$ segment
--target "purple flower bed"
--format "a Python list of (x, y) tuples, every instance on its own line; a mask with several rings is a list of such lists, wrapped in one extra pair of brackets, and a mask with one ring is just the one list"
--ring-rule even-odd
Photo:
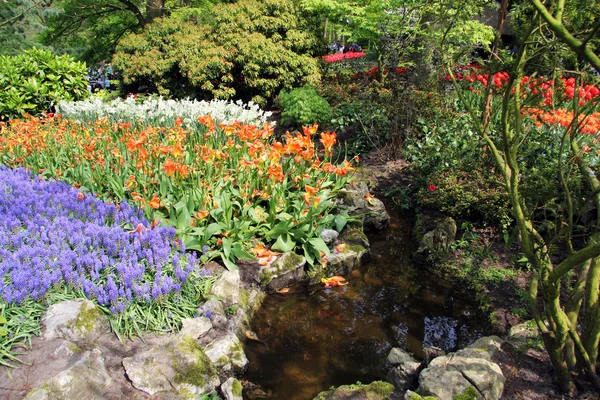
[(9, 303), (18, 304), (28, 298), (38, 300), (54, 287), (66, 285), (116, 312), (121, 312), (130, 303), (136, 301), (148, 302), (165, 295), (180, 292), (196, 265), (195, 255), (184, 253), (183, 245), (175, 246), (175, 229), (156, 226), (153, 230), (141, 211), (123, 202), (119, 208), (90, 196), (84, 196), (67, 184), (41, 180), (24, 169), (14, 170), (0, 167), (0, 296)]

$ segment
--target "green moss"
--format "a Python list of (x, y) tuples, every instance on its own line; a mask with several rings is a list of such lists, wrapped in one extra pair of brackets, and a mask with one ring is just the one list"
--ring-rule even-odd
[(478, 398), (478, 394), (476, 389), (470, 385), (463, 393), (453, 396), (453, 400), (475, 400)]
[(394, 386), (388, 382), (376, 381), (366, 385), (359, 382), (351, 385), (344, 385), (332, 390), (319, 393), (313, 400), (324, 400), (329, 399), (334, 392), (347, 396), (351, 394), (353, 397), (368, 399), (388, 399), (394, 390)]
[(192, 338), (186, 335), (177, 345), (177, 351), (195, 356), (196, 362), (192, 364), (181, 365), (177, 357), (174, 357), (174, 363), (173, 367), (176, 373), (174, 378), (176, 383), (186, 383), (201, 387), (206, 384), (206, 376), (217, 374), (214, 367), (198, 343)]
[(81, 353), (85, 350), (82, 349), (74, 343), (70, 342), (67, 345), (68, 348), (72, 353), (77, 354)]
[(232, 383), (232, 394), (237, 397), (241, 396), (243, 388), (241, 382), (236, 379), (234, 379)]
[(248, 305), (250, 294), (248, 290), (242, 288), (240, 291), (240, 304), (243, 309), (247, 309), (246, 308)]
[(81, 306), (80, 311), (74, 323), (76, 329), (81, 332), (88, 332), (92, 331), (99, 318), (101, 317), (102, 313), (98, 307), (88, 307), (88, 305), (85, 301)]
[(361, 245), (369, 243), (368, 239), (365, 233), (361, 229), (357, 228), (346, 228), (343, 233), (342, 237), (344, 241), (350, 244), (359, 244)]
[(343, 251), (343, 253), (345, 253), (351, 251), (356, 253), (359, 254), (362, 252), (366, 251), (365, 247), (361, 245), (355, 244), (349, 244), (347, 245), (346, 245)]
[(272, 281), (274, 275), (283, 273), (288, 271), (293, 270), (300, 264), (304, 262), (304, 258), (296, 253), (290, 252), (282, 259), (276, 261), (272, 264), (271, 268), (265, 268), (261, 273), (259, 278), (261, 285), (266, 286)]

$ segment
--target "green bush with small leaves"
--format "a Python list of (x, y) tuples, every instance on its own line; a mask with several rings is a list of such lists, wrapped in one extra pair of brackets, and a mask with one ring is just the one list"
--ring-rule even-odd
[(16, 56), (0, 56), (0, 119), (8, 119), (19, 118), (26, 114), (37, 114), (49, 110), (51, 106), (61, 100), (73, 101), (82, 99), (88, 96), (85, 64), (76, 61), (69, 55), (58, 56), (47, 50), (32, 49)]
[(282, 110), (282, 123), (286, 125), (294, 125), (298, 124), (306, 126), (316, 123), (321, 124), (328, 124), (331, 119), (331, 110), (329, 104), (326, 99), (322, 97), (311, 87), (294, 88), (290, 93), (284, 90), (279, 94), (278, 102)]

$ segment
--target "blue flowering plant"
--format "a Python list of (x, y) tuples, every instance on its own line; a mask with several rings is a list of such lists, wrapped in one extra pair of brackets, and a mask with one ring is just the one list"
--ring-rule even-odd
[[(142, 211), (123, 201), (118, 205), (103, 202), (64, 183), (44, 180), (23, 169), (13, 170), (0, 166), (0, 313), (7, 322), (2, 327), (6, 334), (0, 336), (0, 362), (7, 362), (6, 356), (12, 347), (27, 341), (29, 337), (39, 331), (38, 321), (45, 307), (54, 302), (76, 297), (87, 298), (96, 302), (109, 317), (113, 330), (120, 336), (130, 337), (145, 331), (168, 332), (176, 329), (183, 318), (192, 317), (210, 286), (211, 280), (200, 268), (194, 253), (186, 253), (183, 243), (176, 238), (174, 228), (156, 226), (148, 222)], [(23, 326), (28, 326), (29, 331), (24, 333)]]

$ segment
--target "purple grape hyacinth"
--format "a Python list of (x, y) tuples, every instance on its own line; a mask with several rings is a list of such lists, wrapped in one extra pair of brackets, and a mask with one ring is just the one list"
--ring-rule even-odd
[(122, 202), (119, 207), (101, 201), (92, 196), (85, 196), (67, 184), (42, 180), (25, 169), (13, 170), (0, 166), (0, 297), (9, 303), (19, 303), (28, 298), (39, 300), (52, 288), (66, 285), (116, 312), (120, 312), (132, 301), (151, 301), (161, 296), (181, 291), (197, 263), (195, 256), (184, 252), (183, 247), (175, 245), (175, 229), (165, 227), (153, 227), (143, 216), (142, 211)]

